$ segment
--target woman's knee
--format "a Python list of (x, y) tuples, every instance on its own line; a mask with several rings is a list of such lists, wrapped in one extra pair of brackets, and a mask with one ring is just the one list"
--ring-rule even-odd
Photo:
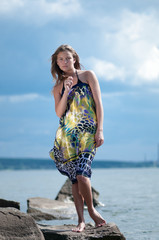
[(77, 175), (77, 178), (78, 182), (85, 184), (89, 182), (89, 178), (82, 175)]

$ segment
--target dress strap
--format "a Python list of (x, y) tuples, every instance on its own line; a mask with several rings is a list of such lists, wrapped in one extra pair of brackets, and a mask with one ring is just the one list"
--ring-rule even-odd
[(62, 87), (61, 97), (62, 97), (65, 89), (64, 84), (64, 80), (63, 82), (63, 89)]
[(77, 84), (81, 82), (78, 75), (77, 70), (76, 71), (76, 75), (78, 80)]

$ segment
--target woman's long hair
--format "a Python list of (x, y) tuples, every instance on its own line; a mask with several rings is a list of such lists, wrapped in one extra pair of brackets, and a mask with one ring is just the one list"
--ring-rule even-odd
[(64, 79), (64, 74), (62, 70), (61, 70), (57, 64), (57, 55), (61, 52), (68, 51), (72, 53), (73, 57), (75, 60), (75, 61), (74, 65), (75, 69), (81, 69), (81, 66), (79, 57), (75, 50), (70, 46), (68, 45), (62, 45), (57, 48), (57, 49), (51, 57), (51, 73), (53, 77), (53, 78), (56, 82), (56, 84), (57, 84)]

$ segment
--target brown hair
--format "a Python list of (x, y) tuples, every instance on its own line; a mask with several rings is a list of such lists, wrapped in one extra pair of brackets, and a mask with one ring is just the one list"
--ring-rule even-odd
[(74, 67), (77, 69), (81, 69), (81, 66), (79, 57), (75, 50), (70, 46), (68, 45), (62, 45), (57, 48), (57, 49), (51, 57), (51, 73), (53, 77), (53, 78), (56, 82), (57, 85), (62, 79), (63, 81), (63, 72), (59, 67), (57, 64), (57, 55), (61, 52), (68, 51), (72, 53), (73, 57), (75, 60)]

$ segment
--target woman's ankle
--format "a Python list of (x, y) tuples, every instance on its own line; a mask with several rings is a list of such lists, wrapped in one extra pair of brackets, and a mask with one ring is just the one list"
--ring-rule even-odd
[(93, 217), (91, 216), (94, 216), (96, 212), (95, 208), (93, 207), (92, 207), (88, 209), (88, 212), (91, 218)]
[(84, 223), (85, 225), (85, 219), (83, 218), (78, 218), (78, 224)]

